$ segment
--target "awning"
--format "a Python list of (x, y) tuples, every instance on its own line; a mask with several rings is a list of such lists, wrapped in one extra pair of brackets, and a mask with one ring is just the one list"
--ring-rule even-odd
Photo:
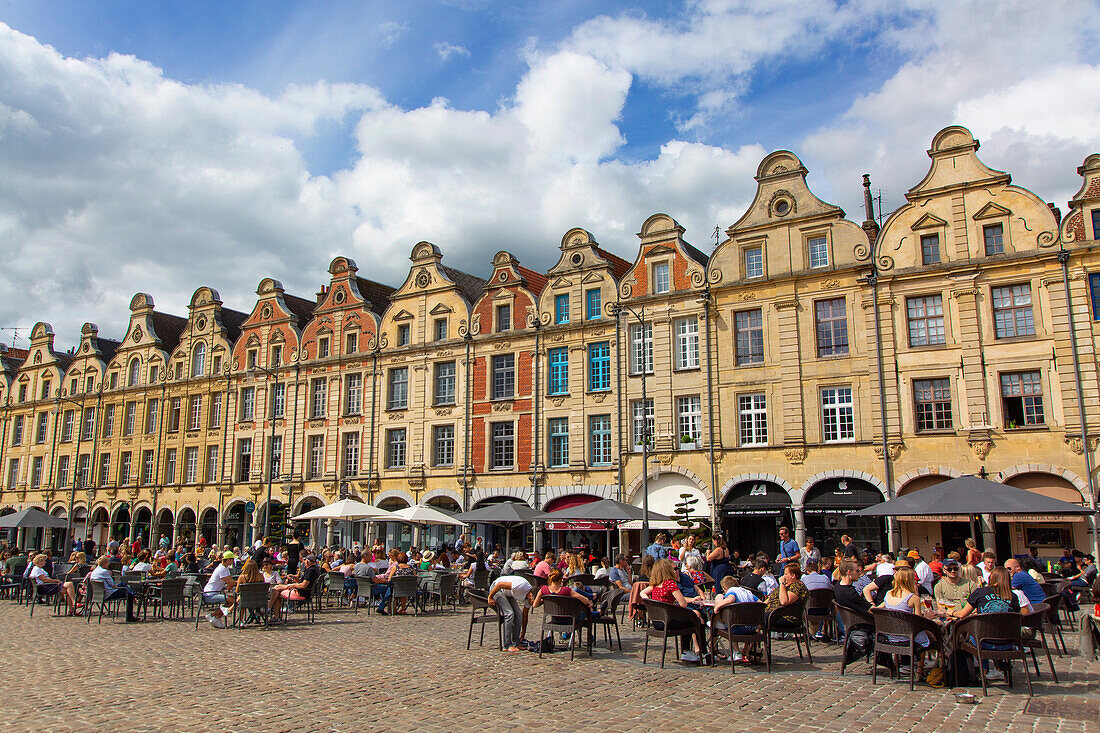
[[(557, 498), (547, 504), (545, 508), (546, 513), (569, 509), (598, 501), (600, 497), (584, 494), (576, 494)], [(608, 527), (594, 522), (581, 520), (563, 521), (545, 522), (546, 530), (601, 531), (605, 531)]]
[(721, 516), (728, 517), (778, 516), (791, 507), (790, 497), (780, 485), (767, 481), (747, 481), (732, 487), (720, 509)]
[(817, 483), (808, 491), (804, 503), (804, 513), (818, 515), (829, 514), (846, 515), (869, 506), (882, 502), (882, 494), (871, 484), (860, 479), (841, 477), (828, 479)]

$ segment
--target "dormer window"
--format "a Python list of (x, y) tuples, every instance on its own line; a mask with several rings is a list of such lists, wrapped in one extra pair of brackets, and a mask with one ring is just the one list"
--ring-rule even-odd
[(505, 304), (496, 306), (496, 328), (497, 332), (505, 332), (512, 329), (511, 305)]
[(660, 294), (670, 292), (670, 274), (668, 261), (653, 264), (653, 293)]
[(345, 337), (346, 342), (345, 354), (355, 354), (358, 350), (358, 332), (347, 333)]
[(129, 366), (127, 382), (127, 386), (133, 387), (138, 385), (140, 380), (140, 362), (136, 357), (130, 361)]
[[(152, 384), (158, 382), (159, 373), (159, 369), (158, 365), (151, 365), (149, 368), (149, 382)], [(87, 391), (91, 391), (91, 378), (89, 378)]]
[(246, 358), (247, 360), (247, 369), (253, 369), (257, 366), (258, 360), (258, 350), (254, 348), (248, 350)]
[(400, 347), (409, 345), (410, 341), (410, 334), (411, 330), (409, 324), (402, 324), (398, 326), (397, 335), (397, 343), (396, 345)]
[(1100, 208), (1091, 210), (1091, 219), (1093, 230), (1093, 239), (1100, 240)]
[(92, 392), (94, 385), (94, 376), (88, 376), (85, 381), (85, 392), (88, 393)]
[(983, 227), (983, 234), (986, 256), (998, 255), (1004, 253), (1004, 245), (1003, 224), (991, 224)]
[(744, 251), (744, 270), (746, 279), (755, 278), (759, 278), (764, 276), (764, 267), (763, 248), (760, 246), (747, 247)]
[(442, 341), (447, 339), (448, 335), (448, 318), (437, 318), (434, 323), (434, 341)]
[(110, 389), (116, 389), (118, 384), (118, 372), (116, 371), (110, 374), (110, 379), (109, 381)]
[(42, 384), (41, 395), (41, 399), (45, 400), (49, 398), (50, 393), (51, 381), (49, 380), (44, 380)]
[(567, 324), (569, 321), (569, 301), (570, 299), (568, 294), (560, 294), (555, 297), (555, 324)]
[(78, 379), (72, 378), (70, 381), (69, 393), (72, 395), (77, 393), (78, 385)]
[(276, 367), (281, 364), (282, 358), (282, 345), (276, 345), (272, 347), (271, 354), (271, 367)]
[(205, 366), (206, 348), (205, 343), (199, 342), (194, 348), (192, 356), (191, 369), (191, 378), (203, 377), (205, 370)]
[(318, 342), (318, 358), (328, 358), (330, 354), (330, 341), (328, 337), (321, 337)]
[(923, 235), (920, 237), (922, 264), (925, 265), (939, 264), (941, 262), (940, 251), (940, 242), (938, 233), (937, 234)]
[(809, 264), (811, 269), (823, 268), (828, 267), (830, 263), (828, 243), (827, 238), (822, 236), (810, 238), (808, 242)]
[(27, 396), (27, 384), (20, 384), (19, 389), (19, 402), (21, 403), (26, 402)]

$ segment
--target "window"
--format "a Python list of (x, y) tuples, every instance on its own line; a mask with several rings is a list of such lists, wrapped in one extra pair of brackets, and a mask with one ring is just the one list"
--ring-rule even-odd
[(675, 325), (676, 344), (675, 351), (675, 369), (694, 369), (699, 367), (699, 336), (698, 319), (693, 317), (676, 320)]
[(32, 460), (31, 478), (30, 483), (31, 487), (36, 488), (41, 486), (43, 463), (43, 456), (35, 456)]
[(492, 356), (492, 399), (510, 399), (514, 397), (515, 379), (515, 372), (514, 355), (510, 354)]
[(95, 429), (95, 416), (96, 418), (95, 408), (84, 408), (82, 418), (81, 440), (90, 440), (93, 438)]
[(151, 485), (154, 481), (155, 465), (154, 454), (154, 450), (144, 450), (142, 456), (142, 476), (141, 481), (142, 485)]
[(406, 460), (406, 428), (396, 428), (387, 430), (387, 468), (401, 468), (405, 466)]
[(177, 453), (177, 448), (169, 448), (166, 452), (165, 469), (164, 482), (167, 484), (175, 483), (176, 477)]
[(409, 345), (410, 341), (410, 334), (411, 330), (409, 324), (402, 324), (398, 326), (397, 335), (397, 341), (396, 346), (400, 347)]
[(909, 345), (913, 347), (937, 345), (946, 343), (942, 295), (936, 295), (907, 298), (907, 311), (909, 335)]
[(739, 395), (738, 399), (739, 421), (739, 441), (741, 446), (758, 445), (767, 445), (768, 439), (767, 402), (765, 393)]
[(137, 403), (132, 401), (125, 404), (123, 436), (133, 436), (136, 426), (136, 413)]
[(19, 389), (19, 397), (18, 401), (21, 403), (25, 402), (27, 398), (27, 384), (20, 384)]
[(432, 436), (433, 446), (432, 459), (433, 465), (438, 467), (454, 465), (454, 448), (455, 430), (453, 425), (433, 426)]
[(14, 489), (18, 486), (19, 468), (19, 459), (15, 458), (9, 460), (8, 480), (7, 484), (9, 489)]
[(175, 432), (179, 430), (181, 411), (181, 398), (177, 397), (171, 398), (168, 420), (168, 424), (167, 428), (169, 432)]
[(72, 439), (75, 415), (75, 410), (66, 410), (63, 415), (62, 419), (61, 438), (61, 442), (70, 442)]
[(499, 332), (509, 331), (512, 327), (511, 320), (511, 306), (507, 304), (496, 306), (496, 330)]
[[(286, 383), (279, 382), (273, 385), (272, 394), (272, 407), (271, 414), (274, 419), (279, 419), (285, 417), (286, 395)], [(219, 401), (220, 395), (214, 395), (215, 402)]]
[(352, 415), (357, 415), (361, 413), (362, 395), (362, 374), (350, 374), (345, 377), (345, 404), (344, 408), (345, 414)]
[(202, 395), (195, 395), (190, 398), (189, 402), (188, 431), (196, 431), (201, 429), (202, 419)]
[(358, 332), (352, 332), (345, 335), (345, 354), (355, 354), (358, 350)]
[(734, 320), (735, 336), (735, 361), (738, 366), (744, 365), (759, 364), (764, 363), (764, 351), (762, 315), (762, 309), (749, 310), (736, 312)]
[(824, 237), (815, 237), (809, 239), (808, 243), (809, 259), (810, 269), (829, 267), (829, 252), (827, 239)]
[(569, 441), (568, 418), (552, 418), (548, 420), (549, 460), (549, 465), (556, 468), (567, 467), (569, 463)]
[(630, 328), (630, 374), (653, 373), (652, 323), (644, 324), (632, 324)]
[(149, 399), (146, 406), (145, 427), (145, 434), (151, 434), (157, 433), (159, 419), (159, 399)]
[(652, 398), (633, 401), (631, 406), (632, 412), (632, 441), (635, 446), (640, 446), (644, 443), (651, 443), (655, 431), (654, 406)]
[(102, 427), (102, 434), (103, 438), (112, 438), (114, 431), (116, 405), (112, 404), (105, 407), (104, 420)]
[(548, 350), (548, 394), (557, 395), (568, 393), (568, 350), (565, 346)]
[(822, 388), (821, 393), (822, 412), (825, 442), (837, 442), (854, 440), (854, 409), (852, 399), (852, 391), (850, 387)]
[(126, 486), (133, 484), (132, 463), (132, 453), (128, 451), (121, 453), (119, 480), (119, 485)]
[(589, 391), (605, 391), (610, 389), (610, 349), (609, 342), (601, 342), (589, 345), (588, 353), (589, 359)]
[(73, 377), (70, 381), (69, 392), (70, 395), (74, 395), (77, 393), (78, 385), (78, 379)]
[[(89, 393), (93, 391), (94, 385), (94, 376), (88, 376), (85, 381), (85, 393)], [(155, 367), (152, 368), (155, 369)]]
[(214, 354), (212, 361), (212, 374), (220, 374), (222, 370), (222, 356), (219, 354)]
[(207, 447), (205, 481), (208, 483), (214, 483), (218, 481), (218, 470), (219, 448), (217, 445), (211, 445)]
[(248, 350), (246, 359), (247, 365), (247, 369), (255, 369), (258, 364), (258, 350), (254, 348)]
[(210, 412), (210, 418), (209, 423), (211, 428), (220, 428), (223, 409), (224, 397), (222, 393), (216, 393), (212, 395), (212, 400)]
[(360, 443), (359, 433), (343, 433), (343, 449), (342, 453), (343, 461), (343, 477), (353, 477), (358, 476)]
[(590, 459), (592, 465), (610, 465), (612, 461), (612, 442), (611, 419), (610, 415), (598, 415), (590, 417)]
[(665, 262), (653, 264), (653, 292), (659, 294), (670, 292), (669, 264)]
[(452, 361), (435, 363), (434, 368), (434, 390), (433, 399), (435, 404), (440, 405), (456, 403), (456, 363)]
[(49, 398), (50, 394), (50, 389), (51, 383), (49, 379), (42, 381), (41, 392), (41, 399), (44, 400)]
[(434, 341), (442, 341), (448, 338), (448, 318), (437, 318), (434, 322)]
[(922, 262), (923, 265), (930, 265), (940, 263), (939, 234), (932, 234), (930, 235), (922, 235), (920, 239)]
[(408, 367), (390, 369), (389, 376), (388, 399), (388, 409), (406, 409), (408, 401)]
[(743, 254), (744, 258), (744, 268), (745, 278), (759, 278), (764, 276), (764, 269), (763, 248), (759, 246), (753, 246), (745, 249)]
[(679, 435), (681, 442), (698, 442), (701, 434), (701, 400), (699, 396), (690, 396), (677, 398), (677, 418)]
[(491, 423), (491, 468), (497, 469), (504, 468), (511, 468), (514, 464), (514, 427), (513, 422)]
[(990, 256), (1004, 253), (1003, 232), (1003, 225), (999, 224), (992, 224), (983, 227), (983, 236), (986, 256)]
[(597, 288), (586, 290), (586, 320), (594, 320), (600, 318), (602, 303), (601, 290)]
[(35, 444), (44, 444), (46, 441), (46, 435), (48, 431), (49, 417), (49, 413), (43, 412), (38, 415), (35, 439)]
[[(1100, 320), (1100, 273), (1089, 274), (1089, 286), (1092, 309), (1092, 316), (1093, 320)], [(1095, 213), (1100, 211), (1098, 208)]]
[(1091, 219), (1093, 230), (1093, 240), (1100, 240), (1100, 208), (1091, 210)]
[(252, 445), (252, 438), (243, 438), (238, 441), (237, 482), (247, 482), (251, 475)]
[(569, 323), (569, 303), (570, 299), (568, 294), (560, 294), (555, 297), (555, 324), (565, 324)]
[(107, 486), (109, 482), (111, 459), (111, 455), (108, 453), (103, 453), (100, 455), (98, 485), (101, 486)]
[(953, 427), (952, 416), (950, 384), (947, 378), (931, 379), (915, 380), (913, 384), (916, 422), (917, 431), (949, 430)]
[(310, 390), (310, 415), (311, 419), (323, 418), (326, 414), (327, 402), (327, 378), (325, 377), (311, 379)]
[(836, 298), (827, 300), (815, 301), (815, 308), (817, 343), (819, 357), (844, 355), (849, 354), (845, 304), (845, 298)]
[(326, 336), (318, 339), (318, 358), (326, 358), (330, 356), (330, 338)]
[(13, 419), (12, 436), (12, 446), (18, 446), (22, 444), (25, 418), (20, 414)]
[(190, 374), (191, 378), (203, 377), (205, 367), (206, 347), (204, 343), (200, 342), (195, 347), (192, 354), (191, 367)]
[(273, 369), (280, 365), (282, 361), (282, 345), (276, 345), (271, 347), (271, 352), (269, 366)]
[(57, 485), (60, 487), (64, 487), (68, 485), (69, 479), (70, 457), (67, 454), (58, 458), (57, 471)]
[(141, 364), (139, 359), (135, 358), (129, 362), (128, 371), (127, 385), (131, 387), (138, 385), (140, 380), (140, 370)]
[(1030, 336), (1035, 334), (1033, 315), (1031, 304), (1031, 293), (1029, 284), (1021, 284), (994, 288), (992, 290), (994, 320), (996, 338), (1009, 338), (1019, 336)]
[(74, 480), (79, 482), (79, 486), (83, 487), (89, 485), (90, 474), (91, 466), (90, 467), (91, 458), (91, 454), (83, 454), (78, 456), (77, 463), (77, 474)]
[(270, 461), (269, 470), (274, 481), (281, 473), (281, 460), (283, 444), (283, 435), (275, 435), (269, 447), (269, 457)]
[(1030, 371), (1001, 374), (1001, 387), (1006, 428), (1014, 428), (1033, 425), (1042, 425), (1046, 422), (1044, 418), (1041, 376), (1039, 371)]
[(255, 388), (251, 386), (247, 387), (243, 387), (240, 392), (241, 397), (240, 412), (240, 420), (245, 421), (250, 421), (254, 420), (255, 408)]
[[(183, 483), (188, 484), (194, 484), (198, 482), (198, 469), (199, 451), (198, 447), (185, 447), (184, 468), (184, 474)], [(238, 479), (244, 482), (248, 479), (246, 468)], [(242, 440), (242, 449), (245, 441)]]

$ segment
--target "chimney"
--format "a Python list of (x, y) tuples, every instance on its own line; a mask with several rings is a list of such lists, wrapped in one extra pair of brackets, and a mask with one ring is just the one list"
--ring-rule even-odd
[(328, 286), (322, 285), (320, 290), (316, 293), (316, 299), (317, 305), (321, 305), (325, 298), (327, 294)]
[(863, 174), (864, 201), (865, 207), (865, 220), (862, 225), (862, 227), (870, 243), (874, 244), (879, 233), (879, 227), (874, 216), (874, 210), (870, 178), (870, 174)]

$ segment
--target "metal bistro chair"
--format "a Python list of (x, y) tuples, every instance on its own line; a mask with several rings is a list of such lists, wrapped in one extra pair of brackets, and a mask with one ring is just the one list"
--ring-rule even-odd
[(683, 635), (694, 634), (700, 622), (693, 612), (678, 605), (651, 600), (644, 600), (649, 624), (645, 630), (646, 638), (643, 656), (643, 665), (647, 663), (649, 641), (651, 637), (660, 638), (662, 642), (662, 650), (660, 666), (663, 670), (667, 651), (667, 640), (670, 635), (674, 638), (674, 647), (678, 658), (680, 654), (680, 646), (679, 637)]
[(609, 645), (609, 650), (614, 648), (610, 632), (613, 627), (620, 651), (623, 649), (621, 641), (617, 611), (620, 602), (627, 596), (626, 591), (616, 587), (607, 590), (598, 599), (601, 610), (600, 615), (591, 619), (592, 623), (603, 628), (606, 639)]
[[(587, 606), (581, 601), (572, 597), (553, 595), (543, 595), (542, 600), (544, 611), (540, 640), (545, 639), (548, 630), (552, 632), (570, 633), (570, 659), (575, 659), (575, 645), (578, 635), (587, 629), (587, 647), (589, 656), (592, 656), (593, 638), (593, 626), (589, 617)], [(543, 652), (541, 642), (539, 648), (539, 659)]]
[(237, 588), (238, 595), (235, 607), (236, 623), (239, 629), (243, 629), (246, 625), (256, 619), (262, 619), (264, 628), (268, 628), (270, 621), (270, 602), (271, 586), (265, 582), (239, 584)]
[(415, 616), (418, 612), (418, 592), (419, 578), (415, 576), (396, 576), (391, 579), (392, 587), (392, 594), (390, 600), (390, 614), (394, 614), (396, 606), (397, 599), (408, 599), (413, 610)]
[(58, 599), (52, 596), (60, 596), (62, 592), (60, 588), (56, 591), (52, 593), (43, 593), (40, 584), (32, 582), (30, 593), (30, 608), (29, 617), (33, 619), (33, 612), (35, 607), (38, 603), (39, 599), (52, 599), (55, 603), (55, 612), (57, 607), (56, 603)]
[[(758, 644), (763, 642), (767, 669), (770, 673), (771, 665), (770, 649), (767, 644), (767, 636), (762, 629), (765, 619), (765, 604), (761, 602), (739, 602), (722, 607), (713, 617), (711, 625), (710, 647), (712, 651), (716, 650), (718, 637), (726, 639), (730, 645), (730, 653), (731, 674), (735, 674), (735, 663), (733, 654), (736, 643), (751, 643)], [(734, 633), (733, 628), (751, 626), (754, 630), (750, 633)]]
[(106, 593), (103, 581), (87, 580), (88, 590), (86, 595), (84, 607), (86, 622), (90, 623), (93, 607), (99, 606), (98, 623), (101, 623), (105, 609), (110, 613), (110, 604), (114, 604), (112, 618), (117, 618), (120, 606), (125, 600), (124, 595), (109, 600), (105, 600)]
[(836, 624), (834, 612), (834, 591), (830, 588), (810, 590), (806, 608), (806, 621), (815, 620), (821, 622), (821, 633), (826, 636), (830, 636), (840, 643), (836, 631)]
[(201, 596), (202, 590), (209, 579), (209, 574), (200, 573), (198, 574), (190, 574), (182, 576), (187, 582), (184, 589), (184, 594), (185, 600), (190, 604), (193, 614), (195, 609), (196, 598)]
[(178, 610), (179, 618), (183, 617), (184, 612), (183, 608), (186, 601), (184, 593), (187, 582), (186, 578), (170, 578), (163, 580), (159, 588), (149, 594), (144, 605), (146, 614), (150, 604), (155, 607), (154, 618), (158, 617), (165, 619), (165, 610), (168, 609), (169, 613), (168, 618), (171, 618), (173, 609)]
[(771, 648), (773, 635), (779, 633), (793, 634), (800, 660), (803, 658), (801, 643), (805, 641), (806, 649), (806, 655), (812, 665), (813, 660), (810, 648), (810, 638), (805, 621), (805, 611), (806, 603), (805, 599), (791, 604), (774, 609), (766, 614), (763, 628), (766, 635), (766, 653), (769, 659), (772, 657)]
[(471, 648), (472, 635), (475, 624), (481, 624), (479, 646), (483, 645), (486, 624), (495, 623), (498, 630), (498, 647), (503, 652), (503, 617), (499, 609), (494, 605), (489, 604), (487, 596), (474, 590), (467, 590), (467, 596), (471, 606), (471, 614), (468, 637), (467, 650)]
[(863, 612), (849, 607), (843, 606), (834, 601), (834, 606), (837, 616), (845, 627), (845, 632), (841, 650), (842, 654), (842, 661), (840, 673), (843, 677), (847, 664), (847, 653), (853, 629), (858, 626), (868, 626), (867, 633), (874, 634), (874, 620), (869, 612)]
[(1039, 664), (1035, 654), (1035, 649), (1041, 649), (1045, 652), (1054, 683), (1058, 683), (1058, 678), (1053, 663), (1045, 633), (1046, 628), (1054, 629), (1049, 617), (1052, 608), (1047, 603), (1034, 603), (1032, 607), (1032, 612), (1021, 618), (1022, 627), (1031, 629), (1035, 635), (1031, 637), (1023, 637), (1023, 645), (1029, 649), (1036, 672), (1037, 677), (1040, 677)]
[[(195, 627), (199, 627), (200, 620), (203, 616), (202, 612), (204, 608), (216, 609), (220, 607), (222, 603), (216, 602), (210, 602), (206, 601), (203, 594), (203, 590), (205, 583), (198, 587), (198, 591), (196, 595), (192, 597), (192, 607), (194, 611)], [(228, 619), (226, 622), (228, 627)]]
[[(1022, 662), (1028, 686), (1029, 697), (1033, 694), (1030, 670), (1027, 664), (1027, 649), (1023, 643), (1022, 634), (1022, 614), (1007, 612), (1009, 613), (982, 613), (970, 615), (957, 623), (954, 630), (955, 648), (976, 657), (984, 695), (988, 695), (986, 675), (981, 661), (1010, 661), (1017, 658)], [(983, 648), (983, 643), (1011, 647), (1003, 650), (987, 649)], [(1011, 665), (1005, 678), (1009, 686), (1013, 686)]]
[[(934, 622), (920, 615), (908, 612), (874, 607), (871, 612), (875, 627), (874, 644), (875, 663), (872, 668), (872, 684), (877, 683), (878, 656), (879, 652), (908, 655), (910, 660), (910, 691), (915, 690), (915, 685), (918, 653), (923, 650), (916, 642), (916, 637), (922, 632), (927, 632), (932, 641), (930, 649), (936, 649), (942, 657), (942, 638), (939, 626)], [(905, 637), (905, 641), (890, 641), (888, 635)], [(895, 675), (891, 669), (891, 679)]]

